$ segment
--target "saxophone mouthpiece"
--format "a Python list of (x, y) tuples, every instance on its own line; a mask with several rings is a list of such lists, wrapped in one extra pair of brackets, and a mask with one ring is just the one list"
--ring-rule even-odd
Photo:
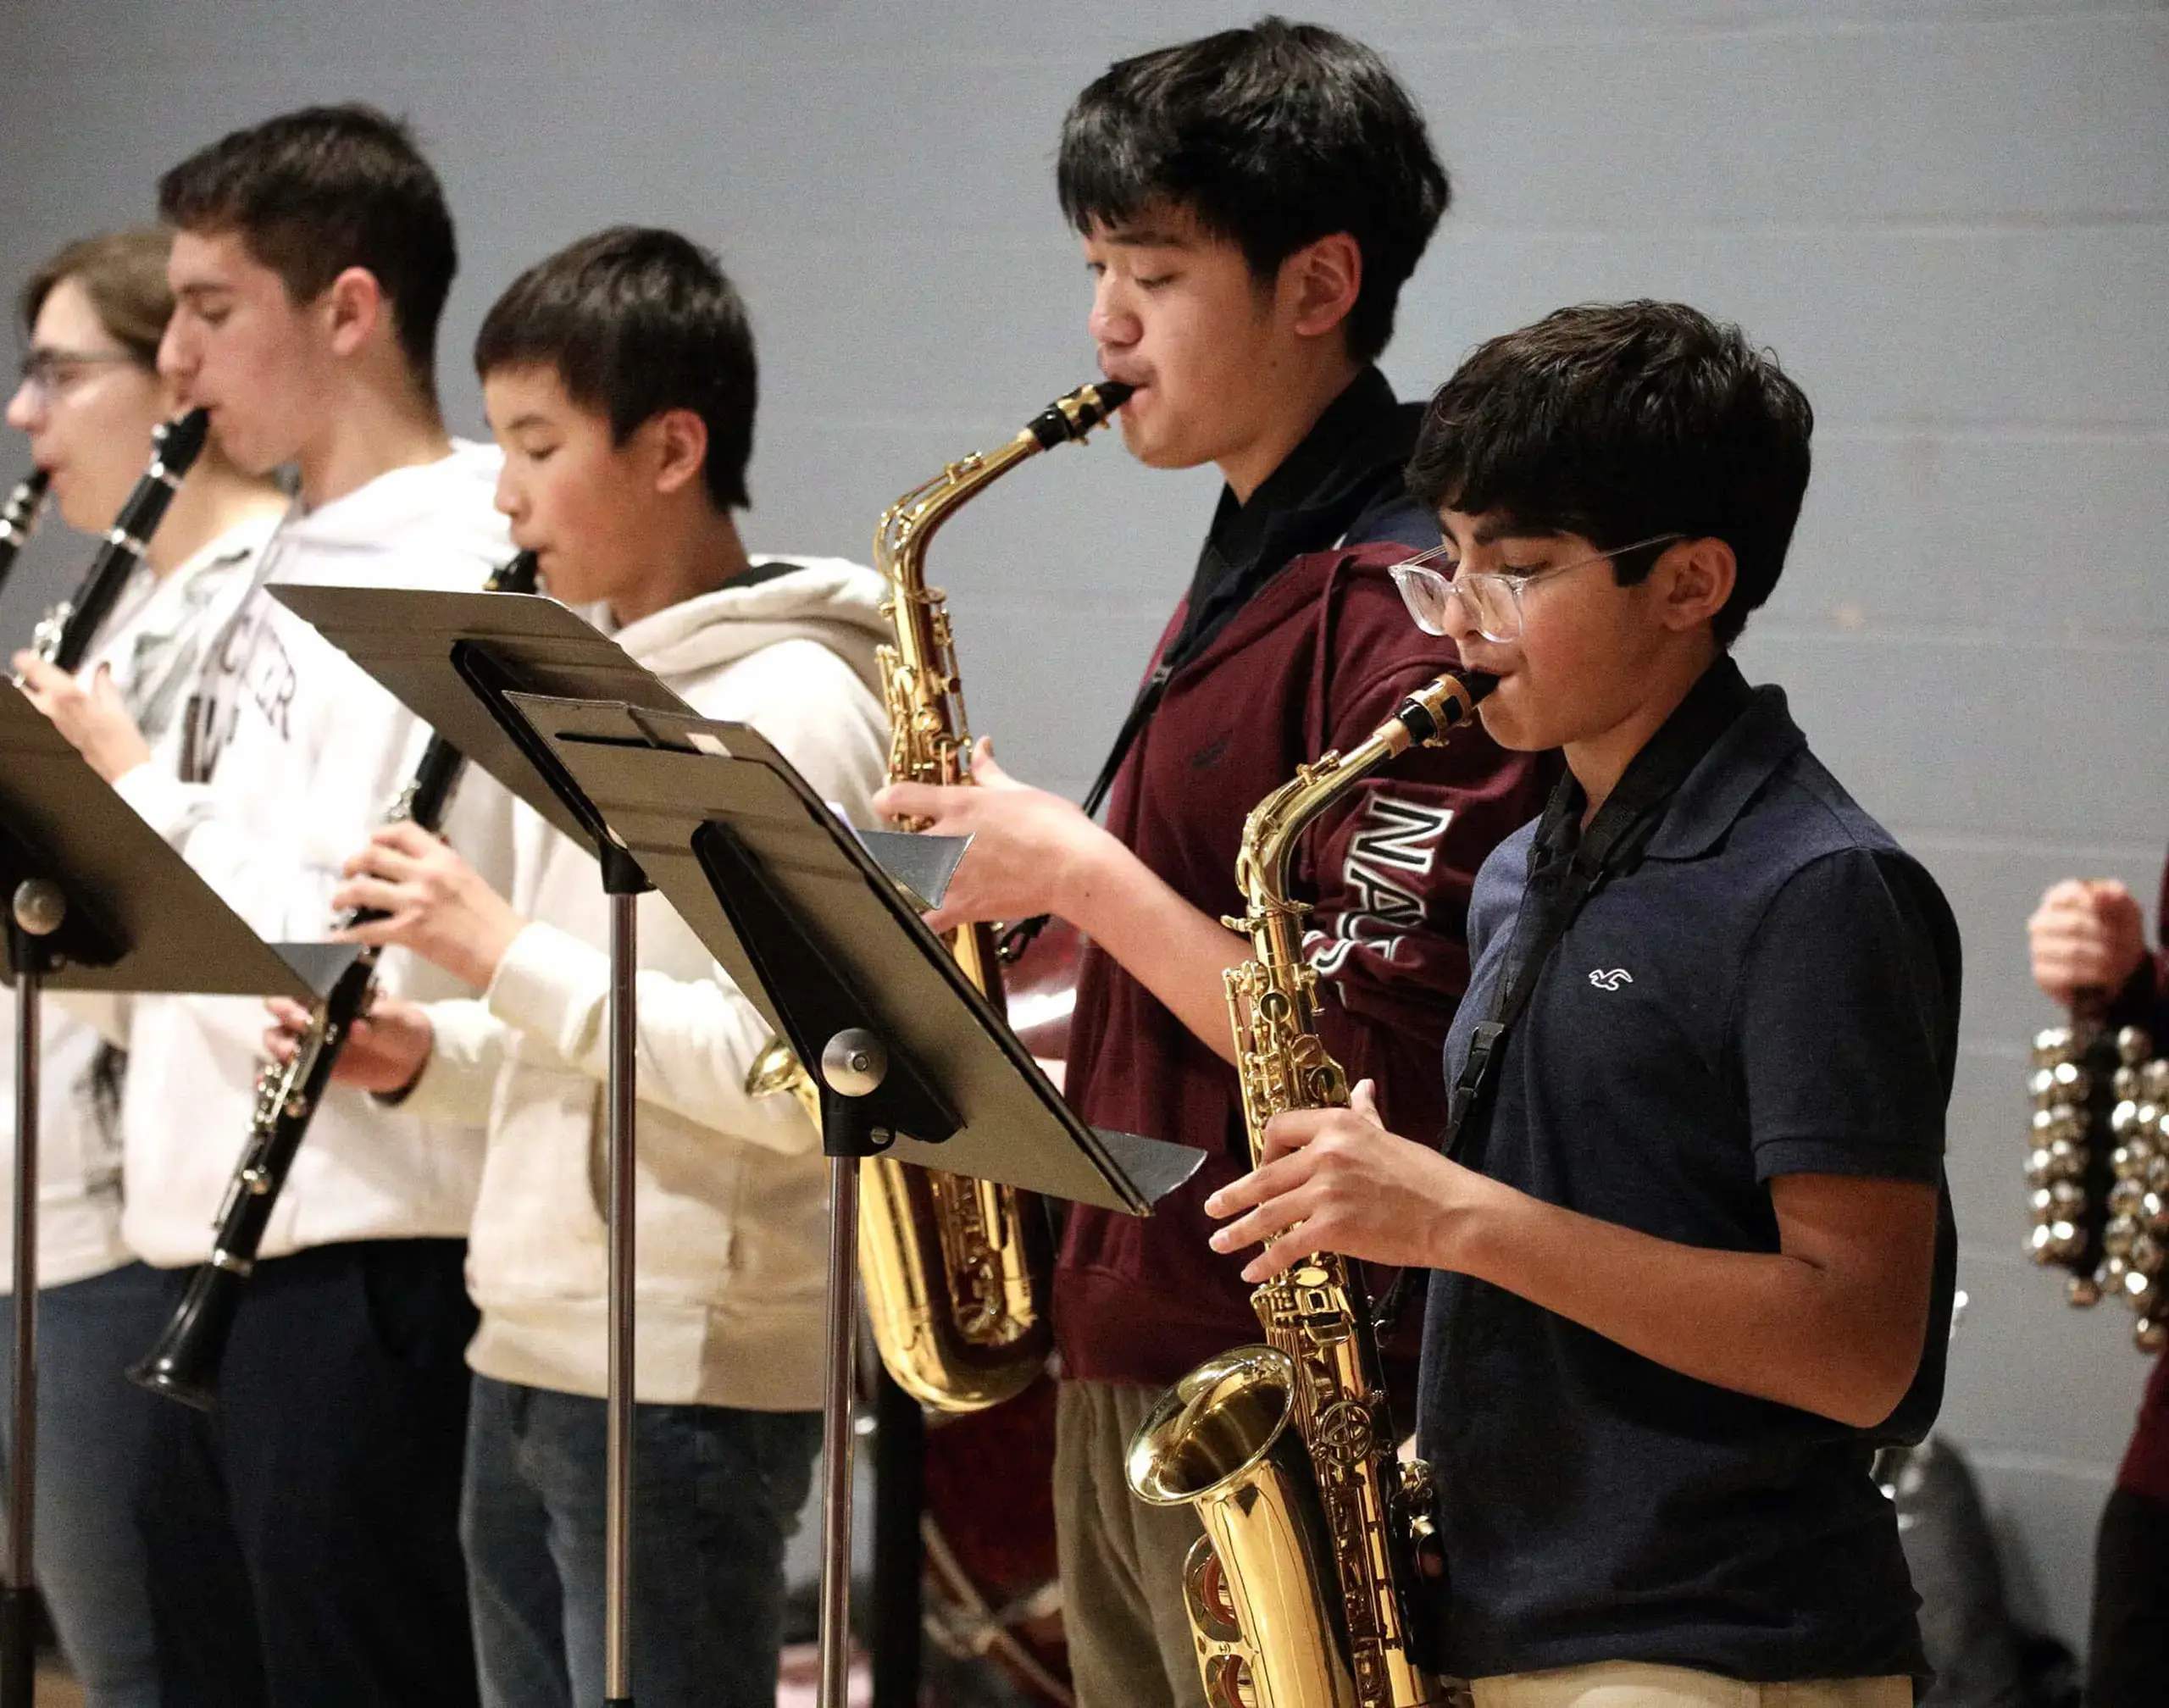
[(1397, 753), (1406, 747), (1441, 743), (1447, 734), (1473, 718), (1477, 705), (1497, 686), (1499, 678), (1491, 673), (1474, 670), (1444, 674), (1405, 701), (1379, 732)]
[(1111, 414), (1126, 402), (1136, 388), (1128, 382), (1101, 380), (1084, 389), (1092, 393), (1098, 405), (1102, 419)]
[(1047, 408), (1029, 424), (1026, 430), (1045, 450), (1069, 441), (1082, 441), (1096, 428), (1109, 419), (1136, 388), (1120, 381), (1102, 380), (1081, 386)]

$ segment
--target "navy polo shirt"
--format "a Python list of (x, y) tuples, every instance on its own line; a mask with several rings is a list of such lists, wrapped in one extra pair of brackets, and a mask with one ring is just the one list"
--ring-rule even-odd
[[(1767, 1182), (1788, 1173), (1859, 1174), (1941, 1183), (1945, 1113), (1955, 1057), (1961, 957), (1955, 924), (1936, 884), (1812, 757), (1778, 689), (1761, 688), (1688, 774), (1636, 862), (1596, 889), (1547, 960), (1501, 1052), (1491, 1117), (1472, 1163), (1533, 1196), (1673, 1241), (1711, 1249), (1776, 1252), (1779, 1241)], [(1926, 1672), (1894, 1510), (1868, 1474), (1879, 1441), (1923, 1434), (1940, 1400), (1956, 1243), (1944, 1190), (1930, 1323), (1914, 1388), (1886, 1425), (1870, 1432), (1686, 1377), (1488, 1284), (1445, 1273), (1431, 1278), (1423, 1356), (1418, 1446), (1438, 1472), (1450, 1598), (1443, 1658), (1454, 1673), (1472, 1678), (1617, 1660), (1671, 1663), (1762, 1682)], [(1528, 826), (1495, 850), (1478, 876), (1469, 918), (1474, 976), (1445, 1047), (1448, 1082), (1458, 1078), (1473, 1026), (1492, 1012), (1540, 826)]]

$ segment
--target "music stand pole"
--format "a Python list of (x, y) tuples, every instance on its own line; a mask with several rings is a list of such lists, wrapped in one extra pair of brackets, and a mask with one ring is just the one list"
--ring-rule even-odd
[(65, 898), (58, 886), (42, 879), (19, 883), (12, 897), (8, 933), (17, 997), (14, 1265), (13, 1431), (5, 1581), (0, 1588), (0, 1708), (31, 1708), (35, 1691), (35, 1518), (37, 1370), (37, 1257), (42, 995), (47, 938), (60, 928), (66, 913)]
[(887, 1072), (887, 1052), (876, 1037), (863, 1029), (849, 1029), (832, 1037), (819, 1062), (824, 1148), (829, 1159), (830, 1203), (824, 1418), (819, 1649), (819, 1708), (846, 1708), (848, 1692), (855, 1419), (858, 1203), (861, 1159), (873, 1151), (861, 1100), (879, 1088)]
[(614, 881), (613, 868), (619, 863), (606, 857), (603, 865), (610, 913), (610, 1045), (607, 1091), (607, 1365), (606, 1435), (606, 1701), (608, 1708), (632, 1708), (630, 1562), (631, 1559), (635, 1383), (635, 1223), (634, 1216), (637, 1027), (635, 1001), (637, 912), (638, 888)]

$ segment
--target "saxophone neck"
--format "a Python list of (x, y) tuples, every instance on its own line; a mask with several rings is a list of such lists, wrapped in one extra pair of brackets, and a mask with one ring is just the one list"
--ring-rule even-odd
[(996, 450), (966, 456), (896, 502), (880, 518), (874, 541), (875, 564), (896, 594), (909, 596), (926, 594), (923, 560), (932, 537), (951, 514), (1022, 461), (1064, 442), (1082, 441), (1128, 399), (1133, 388), (1119, 382), (1102, 381), (1081, 386), (1054, 402)]
[(1017, 464), (1043, 448), (1028, 428), (993, 452), (974, 453), (947, 465), (941, 473), (904, 496), (884, 513), (877, 527), (874, 544), (875, 566), (890, 586), (892, 596), (925, 595), (924, 558), (934, 535), (951, 515)]
[(1410, 696), (1358, 746), (1345, 755), (1334, 751), (1299, 768), (1295, 777), (1264, 798), (1246, 818), (1235, 873), (1247, 909), (1245, 923), (1262, 959), (1267, 957), (1269, 936), (1276, 953), (1284, 951), (1293, 925), (1307, 907), (1292, 897), (1290, 879), (1295, 848), (1304, 831), (1351, 789), (1391, 759), (1417, 746), (1443, 746), (1452, 732), (1471, 720), (1477, 705), (1496, 685), (1496, 677), (1473, 671), (1442, 674)]

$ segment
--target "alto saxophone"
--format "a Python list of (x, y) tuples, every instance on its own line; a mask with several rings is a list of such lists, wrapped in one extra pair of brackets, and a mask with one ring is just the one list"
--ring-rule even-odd
[[(1423, 1671), (1411, 1652), (1412, 1594), (1418, 1574), (1436, 1575), (1431, 1472), (1422, 1461), (1399, 1461), (1362, 1269), (1335, 1253), (1302, 1258), (1252, 1295), (1268, 1342), (1208, 1359), (1162, 1398), (1132, 1438), (1126, 1471), (1132, 1491), (1151, 1505), (1194, 1505), (1206, 1529), (1184, 1564), (1185, 1597), (1208, 1702), (1221, 1708), (1421, 1708), (1461, 1700), (1462, 1687)], [(1346, 1106), (1350, 1084), (1317, 1033), (1317, 976), (1301, 952), (1305, 904), (1290, 895), (1291, 858), (1301, 833), (1353, 785), (1412, 746), (1437, 746), (1467, 720), (1496, 679), (1473, 672), (1440, 677), (1410, 698), (1352, 752), (1329, 752), (1262, 801), (1246, 818), (1235, 872), (1248, 911), (1227, 924), (1250, 935), (1256, 959), (1227, 973), (1225, 980), (1252, 1165), (1262, 1156), (1265, 1125), (1282, 1111)]]
[[(861, 1278), (873, 1336), (890, 1376), (920, 1404), (951, 1413), (981, 1410), (1018, 1394), (1043, 1369), (1052, 1337), (1046, 1301), (1051, 1262), (1044, 1219), (1031, 1195), (1007, 1187), (875, 1157), (863, 1162), (859, 1231)], [(969, 737), (945, 595), (925, 582), (924, 556), (935, 533), (959, 508), (1023, 460), (1068, 441), (1081, 441), (1120, 406), (1133, 388), (1117, 381), (1084, 385), (1052, 403), (1001, 447), (958, 460), (889, 507), (876, 527), (875, 565), (890, 586), (883, 612), (892, 622), (896, 642), (878, 652), (892, 740), (886, 773), (889, 781), (953, 785), (969, 782)], [(818, 1092), (785, 1043), (773, 1041), (746, 1076), (749, 1095), (791, 1091), (818, 1119)], [(948, 943), (963, 973), (999, 1005), (1001, 991), (993, 927), (979, 923), (951, 933)]]

